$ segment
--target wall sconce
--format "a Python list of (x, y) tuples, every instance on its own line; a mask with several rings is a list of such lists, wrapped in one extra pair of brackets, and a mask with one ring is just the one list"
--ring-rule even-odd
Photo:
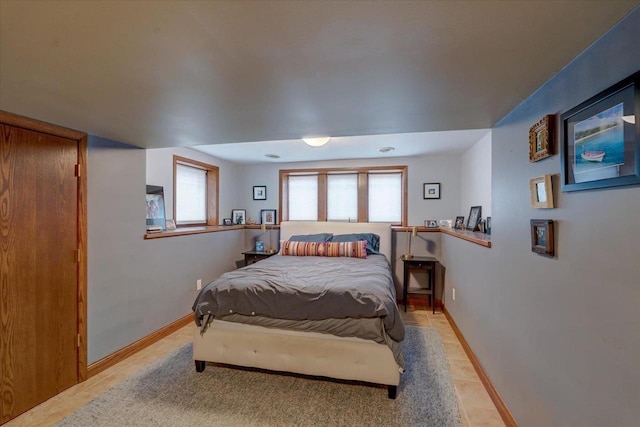
[(418, 236), (417, 235), (417, 227), (413, 226), (410, 230), (408, 228), (407, 233), (407, 242), (406, 253), (402, 255), (402, 259), (411, 259), (414, 257), (411, 253), (411, 245), (412, 237)]

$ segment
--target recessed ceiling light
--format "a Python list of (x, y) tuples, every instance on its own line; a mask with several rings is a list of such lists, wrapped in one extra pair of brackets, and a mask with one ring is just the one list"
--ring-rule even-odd
[(275, 159), (279, 159), (281, 156), (277, 154), (267, 154), (264, 156), (270, 158)]
[(315, 137), (313, 138), (307, 137), (301, 139), (308, 145), (314, 147), (319, 147), (325, 145), (330, 139), (330, 137), (326, 136), (328, 137)]
[(396, 147), (382, 147), (377, 150), (381, 153), (388, 153), (396, 149), (394, 148)]

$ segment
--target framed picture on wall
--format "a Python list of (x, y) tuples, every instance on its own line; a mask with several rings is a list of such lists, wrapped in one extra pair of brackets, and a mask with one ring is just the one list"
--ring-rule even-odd
[(554, 208), (551, 174), (546, 174), (545, 175), (530, 179), (530, 195), (531, 207), (536, 208)]
[(253, 186), (253, 200), (267, 200), (267, 187), (265, 186)]
[(640, 71), (630, 76), (561, 115), (562, 137), (561, 164), (561, 183), (563, 192), (613, 187), (628, 185), (640, 185), (640, 122), (638, 118), (640, 107)]
[(423, 186), (423, 199), (440, 199), (440, 183), (424, 183)]
[(540, 120), (530, 128), (529, 137), (529, 162), (535, 162), (550, 157), (553, 153), (553, 142), (552, 138), (553, 132), (553, 115), (547, 115)]
[(541, 255), (549, 257), (553, 257), (555, 255), (554, 242), (554, 224), (553, 220), (530, 219), (531, 233), (531, 247), (532, 251)]

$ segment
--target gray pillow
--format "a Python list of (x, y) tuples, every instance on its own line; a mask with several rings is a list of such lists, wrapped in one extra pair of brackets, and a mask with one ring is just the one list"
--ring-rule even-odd
[(294, 235), (289, 238), (289, 241), (308, 242), (330, 242), (333, 235), (332, 233), (317, 233), (319, 234), (298, 235)]
[(349, 234), (333, 235), (331, 242), (344, 242), (363, 241), (367, 241), (367, 247), (366, 245), (367, 254), (379, 254), (379, 243), (380, 239), (379, 235), (371, 233), (352, 233), (354, 234)]

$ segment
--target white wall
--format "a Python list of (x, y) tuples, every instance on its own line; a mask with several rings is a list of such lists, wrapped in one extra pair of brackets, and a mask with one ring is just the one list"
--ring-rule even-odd
[[(443, 258), (447, 264), (447, 308), (520, 426), (636, 426), (640, 417), (640, 314), (640, 266), (638, 252), (640, 237), (640, 186), (563, 193), (555, 186), (557, 209), (531, 209), (529, 197), (529, 179), (548, 173), (555, 175), (555, 185), (562, 168), (559, 154), (535, 163), (528, 162), (528, 132), (530, 127), (547, 114), (560, 115), (640, 69), (640, 8), (637, 8), (498, 123), (492, 131), (492, 249), (486, 249), (445, 236), (442, 245)], [(530, 247), (530, 219), (554, 219), (556, 228), (556, 258), (546, 258), (532, 253)], [(452, 301), (450, 292), (456, 286), (456, 302)], [(557, 119), (556, 136), (562, 127)]]
[(173, 205), (173, 154), (206, 163), (219, 167), (219, 221), (222, 225), (222, 218), (230, 216), (231, 209), (235, 208), (238, 201), (238, 194), (235, 183), (238, 179), (238, 167), (234, 164), (186, 147), (172, 148), (146, 149), (146, 185), (156, 185), (164, 187), (166, 219), (174, 218)]
[(491, 170), (492, 166), (491, 155), (491, 130), (488, 134), (481, 139), (471, 147), (462, 155), (461, 178), (461, 203), (462, 211), (466, 221), (471, 206), (482, 206), (482, 217), (485, 218), (491, 215), (491, 203), (492, 199), (491, 186)]
[[(90, 135), (88, 157), (88, 361), (92, 363), (144, 337), (190, 313), (192, 304), (196, 296), (196, 280), (201, 278), (205, 284), (224, 272), (234, 269), (245, 247), (244, 231), (240, 230), (148, 240), (143, 239), (146, 229), (144, 202), (146, 154), (144, 150)], [(225, 193), (235, 194), (233, 180), (228, 180), (224, 186)], [(153, 182), (170, 188), (167, 182)]]

